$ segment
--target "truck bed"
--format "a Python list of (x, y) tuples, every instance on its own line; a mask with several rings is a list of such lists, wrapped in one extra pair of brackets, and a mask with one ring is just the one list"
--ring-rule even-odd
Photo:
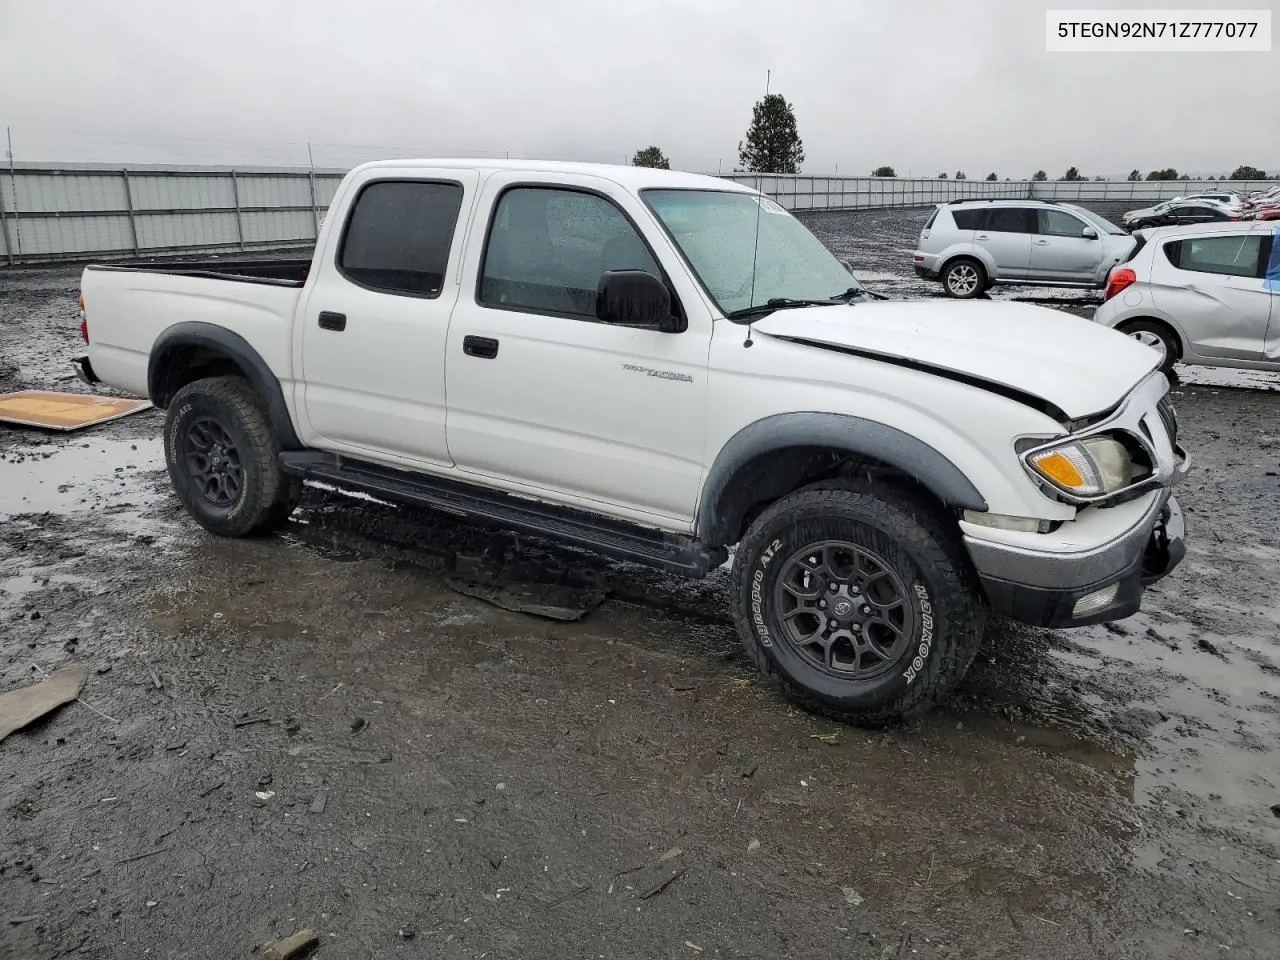
[(297, 258), (236, 260), (164, 261), (111, 264), (89, 264), (86, 269), (91, 270), (159, 273), (174, 275), (302, 288), (307, 278), (311, 264), (311, 258)]

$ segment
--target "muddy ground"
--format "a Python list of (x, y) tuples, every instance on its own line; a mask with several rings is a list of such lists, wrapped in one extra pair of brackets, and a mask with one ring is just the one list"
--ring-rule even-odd
[[(693, 584), (315, 488), (284, 535), (260, 541), (216, 540), (190, 522), (167, 491), (155, 411), (70, 436), (0, 426), (0, 692), (19, 687), (68, 662), (91, 668), (82, 699), (0, 743), (0, 958), (248, 958), (257, 946), (308, 926), (320, 932), (320, 958), (547, 958), (1274, 958), (1280, 950), (1280, 539), (1280, 377), (1185, 371), (1175, 393), (1195, 467), (1181, 494), (1193, 540), (1187, 561), (1151, 593), (1143, 613), (1117, 624), (1056, 633), (997, 623), (967, 683), (942, 707), (910, 729), (879, 734), (839, 727), (794, 710), (763, 686), (737, 651), (723, 575)], [(0, 272), (0, 389), (74, 387), (66, 360), (77, 350), (75, 268)], [(813, 228), (874, 287), (897, 295), (936, 296), (907, 267), (923, 211), (816, 216)], [(488, 551), (514, 572), (603, 587), (610, 597), (579, 623), (535, 619), (453, 592), (446, 579)], [(1045, 298), (1077, 313), (1092, 309), (1087, 294), (997, 289), (996, 297)]]

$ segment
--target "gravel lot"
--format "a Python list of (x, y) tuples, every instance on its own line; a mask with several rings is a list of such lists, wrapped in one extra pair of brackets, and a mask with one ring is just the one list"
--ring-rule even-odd
[[(1195, 470), (1180, 493), (1192, 539), (1188, 560), (1150, 594), (1144, 612), (1120, 623), (1055, 633), (997, 623), (964, 689), (914, 728), (883, 734), (838, 727), (792, 709), (762, 686), (737, 651), (723, 577), (693, 584), (315, 488), (285, 534), (262, 541), (215, 540), (190, 522), (167, 491), (155, 411), (67, 437), (0, 426), (0, 693), (72, 661), (91, 667), (82, 699), (0, 743), (0, 958), (236, 958), (305, 926), (320, 933), (319, 958), (542, 958), (1272, 958), (1280, 941), (1280, 540), (1280, 377), (1185, 371), (1175, 392)], [(67, 361), (78, 348), (76, 268), (0, 272), (0, 389), (75, 388)], [(940, 296), (940, 288), (912, 277), (908, 259), (926, 210), (815, 215), (813, 229), (875, 289), (904, 296)], [(603, 586), (610, 598), (577, 624), (531, 618), (452, 592), (446, 577), (487, 552), (516, 575)], [(1096, 301), (1079, 293), (1015, 288), (992, 293), (1086, 313)]]

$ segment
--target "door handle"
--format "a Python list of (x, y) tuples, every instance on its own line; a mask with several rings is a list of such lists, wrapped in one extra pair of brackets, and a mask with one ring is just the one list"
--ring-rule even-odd
[(988, 235), (977, 235), (974, 239), (985, 241), (990, 239)]
[(497, 358), (499, 343), (497, 339), (485, 337), (468, 335), (463, 338), (463, 350), (466, 355), (486, 359)]
[(320, 328), (335, 331), (341, 331), (345, 330), (347, 319), (345, 314), (329, 311), (321, 311), (318, 315), (318, 324)]
[(1050, 241), (1043, 239), (1040, 239), (1033, 241), (1036, 245), (1048, 245)]

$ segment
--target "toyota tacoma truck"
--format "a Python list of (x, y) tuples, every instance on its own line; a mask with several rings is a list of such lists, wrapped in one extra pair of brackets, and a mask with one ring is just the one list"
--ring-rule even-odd
[(732, 560), (731, 604), (743, 646), (766, 676), (801, 705), (871, 727), (916, 717), (957, 683), (976, 656), (990, 611), (1043, 627), (1068, 627), (1123, 618), (1138, 610), (1145, 588), (1171, 571), (1185, 553), (1183, 516), (1170, 490), (1189, 468), (1157, 352), (1125, 335), (1042, 307), (998, 302), (893, 301), (873, 296), (794, 216), (757, 191), (724, 180), (653, 169), (541, 162), (432, 160), (378, 162), (354, 168), (340, 184), (309, 260), (87, 266), (82, 279), (83, 378), (147, 396), (167, 413), (163, 446), (174, 490), (194, 519), (215, 534), (244, 538), (281, 527), (308, 479), (436, 510), (699, 578)]

